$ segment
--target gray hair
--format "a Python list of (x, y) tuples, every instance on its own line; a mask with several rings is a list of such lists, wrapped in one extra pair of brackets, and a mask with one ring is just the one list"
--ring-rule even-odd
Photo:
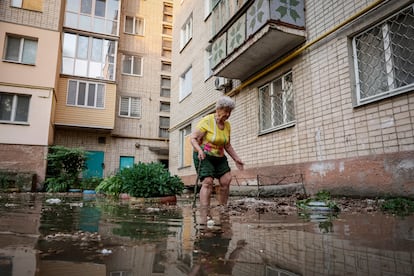
[(216, 105), (216, 109), (226, 108), (230, 108), (232, 111), (235, 107), (235, 103), (233, 99), (228, 96), (222, 96), (217, 100)]

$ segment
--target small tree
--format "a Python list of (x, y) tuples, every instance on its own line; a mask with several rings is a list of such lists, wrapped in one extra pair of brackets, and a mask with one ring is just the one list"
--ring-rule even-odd
[(61, 146), (50, 146), (47, 158), (48, 163), (47, 168), (47, 178), (45, 183), (47, 188), (47, 192), (66, 192), (69, 187), (79, 187), (79, 175), (86, 167), (86, 160), (87, 158), (86, 151), (78, 148), (68, 148)]

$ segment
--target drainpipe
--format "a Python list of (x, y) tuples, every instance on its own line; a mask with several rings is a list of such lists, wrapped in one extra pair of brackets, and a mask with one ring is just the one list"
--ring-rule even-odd
[(244, 88), (250, 84), (263, 77), (277, 68), (293, 59), (299, 55), (304, 51), (316, 43), (320, 41), (335, 32), (339, 29), (348, 24), (363, 14), (374, 8), (386, 0), (378, 0), (369, 5), (330, 30), (318, 37), (302, 46), (281, 60), (277, 62), (268, 68), (251, 77), (240, 85), (227, 93), (228, 96), (232, 96), (238, 93)]

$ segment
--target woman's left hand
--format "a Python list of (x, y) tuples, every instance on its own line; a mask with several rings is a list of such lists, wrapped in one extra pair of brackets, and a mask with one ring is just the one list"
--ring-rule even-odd
[(244, 163), (239, 159), (237, 160), (235, 160), (236, 165), (239, 170), (243, 170), (244, 168)]

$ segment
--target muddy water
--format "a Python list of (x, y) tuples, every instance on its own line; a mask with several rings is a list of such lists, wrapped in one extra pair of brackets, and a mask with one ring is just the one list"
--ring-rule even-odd
[[(414, 216), (400, 218), (380, 213), (364, 214), (341, 213), (331, 216), (289, 214), (274, 214), (260, 210), (248, 212), (224, 211), (214, 207), (210, 212), (211, 219), (204, 225), (199, 225), (200, 213), (192, 208), (192, 196), (180, 198), (175, 206), (134, 205), (127, 202), (117, 202), (91, 195), (0, 194), (0, 276), (51, 275), (102, 275), (121, 276), (144, 275), (306, 275), (414, 275)], [(250, 200), (245, 203), (246, 207), (254, 201)]]

